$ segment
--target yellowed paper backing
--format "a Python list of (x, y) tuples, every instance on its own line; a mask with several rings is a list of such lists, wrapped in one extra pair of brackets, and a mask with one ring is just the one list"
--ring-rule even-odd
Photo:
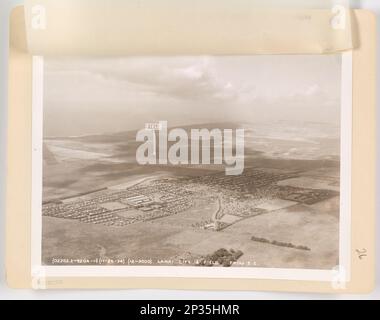
[[(346, 293), (369, 292), (374, 284), (375, 238), (375, 34), (375, 16), (368, 11), (356, 10), (352, 16), (356, 35), (359, 40), (357, 48), (353, 50), (353, 146), (352, 169), (352, 199), (351, 280), (344, 289), (335, 290), (329, 282), (238, 279), (148, 278), (96, 278), (92, 277), (74, 278), (43, 278), (46, 288), (148, 288), (214, 290), (253, 290)], [(35, 286), (31, 274), (30, 254), (31, 200), (31, 166), (32, 62), (32, 57), (27, 51), (24, 14), (22, 6), (13, 11), (11, 18), (11, 38), (9, 72), (8, 150), (7, 201), (6, 267), (8, 284), (15, 288), (28, 288)], [(280, 49), (274, 45), (274, 52), (281, 53), (291, 51), (285, 42)], [(358, 257), (356, 250), (363, 250), (367, 253), (365, 259)]]

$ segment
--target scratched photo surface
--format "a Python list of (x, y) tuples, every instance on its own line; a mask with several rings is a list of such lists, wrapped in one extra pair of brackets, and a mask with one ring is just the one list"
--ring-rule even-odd
[[(44, 58), (43, 140), (42, 265), (85, 265), (239, 267), (297, 268), (330, 270), (339, 264), (340, 170), (341, 55), (284, 56), (95, 58)], [(226, 144), (218, 145), (212, 135), (196, 143), (192, 132), (218, 132), (223, 142), (227, 131), (232, 132), (233, 139), (229, 150)], [(147, 139), (140, 141), (136, 138), (141, 130), (149, 131), (153, 140), (147, 151), (150, 160), (143, 165), (136, 155)], [(232, 164), (227, 162), (226, 149), (243, 166), (238, 174), (227, 174)], [(188, 146), (169, 152), (178, 139), (170, 141), (170, 134), (179, 130)], [(209, 142), (210, 160), (202, 153)], [(244, 141), (240, 153), (236, 142), (239, 137)], [(187, 159), (179, 164), (173, 160), (176, 156)], [(199, 153), (198, 163), (192, 159), (193, 153)]]

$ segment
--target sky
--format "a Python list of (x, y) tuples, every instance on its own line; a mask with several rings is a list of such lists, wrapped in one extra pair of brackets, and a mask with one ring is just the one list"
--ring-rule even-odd
[(167, 120), (170, 127), (175, 126), (217, 122), (234, 122), (245, 123), (283, 121), (339, 123), (341, 87), (341, 55), (256, 55), (255, 56), (183, 57), (159, 57), (85, 58), (61, 57), (45, 58), (44, 67), (44, 136), (71, 136), (108, 133), (142, 129), (147, 122)]

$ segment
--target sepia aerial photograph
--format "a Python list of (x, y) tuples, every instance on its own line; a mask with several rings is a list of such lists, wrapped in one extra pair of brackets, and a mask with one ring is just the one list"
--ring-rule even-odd
[(239, 268), (271, 268), (331, 270), (339, 264), (341, 109), (341, 55), (264, 55), (266, 56), (92, 57), (44, 57), (42, 242), (41, 263), (46, 266), (176, 266)]

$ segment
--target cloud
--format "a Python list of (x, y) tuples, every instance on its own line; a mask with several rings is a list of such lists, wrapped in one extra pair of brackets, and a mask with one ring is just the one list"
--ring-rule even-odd
[(169, 58), (143, 58), (113, 59), (81, 60), (79, 59), (72, 61), (68, 64), (63, 61), (54, 61), (49, 63), (49, 68), (46, 72), (52, 75), (58, 76), (72, 73), (92, 75), (94, 79), (102, 79), (105, 85), (121, 86), (126, 90), (128, 90), (151, 95), (164, 96), (171, 99), (186, 100), (201, 100), (205, 102), (215, 102), (219, 103), (228, 102), (238, 99), (243, 88), (238, 87), (230, 81), (219, 75), (215, 67), (214, 62), (212, 57), (194, 58), (179, 58), (171, 57)]
[(341, 61), (333, 56), (264, 56), (182, 57), (165, 57), (79, 58), (49, 57), (45, 58), (45, 85), (44, 96), (45, 134), (50, 135), (71, 135), (102, 132), (113, 132), (139, 128), (146, 122), (159, 120), (164, 118), (175, 125), (229, 121), (268, 121), (293, 118), (306, 120), (325, 119), (339, 119)]

